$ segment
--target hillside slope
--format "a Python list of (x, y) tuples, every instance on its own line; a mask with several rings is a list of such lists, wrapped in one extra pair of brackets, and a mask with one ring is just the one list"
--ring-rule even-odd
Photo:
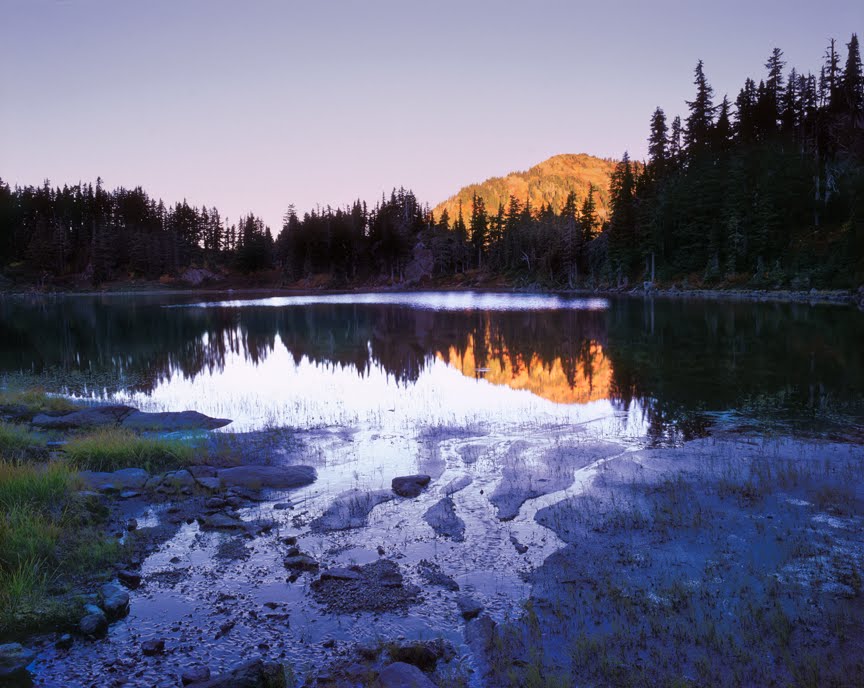
[(607, 214), (609, 178), (617, 161), (598, 158), (587, 154), (561, 154), (552, 157), (523, 172), (514, 172), (502, 177), (494, 177), (480, 183), (467, 186), (434, 208), (435, 217), (439, 218), (446, 208), (452, 222), (458, 215), (461, 200), (463, 216), (467, 222), (470, 217), (472, 198), (475, 193), (484, 200), (487, 210), (491, 214), (497, 212), (499, 204), (503, 203), (506, 210), (510, 195), (515, 196), (522, 204), (529, 198), (533, 208), (537, 209), (542, 204), (551, 203), (555, 211), (560, 211), (570, 190), (575, 191), (579, 205), (583, 201), (591, 183), (594, 187), (599, 217), (605, 218)]

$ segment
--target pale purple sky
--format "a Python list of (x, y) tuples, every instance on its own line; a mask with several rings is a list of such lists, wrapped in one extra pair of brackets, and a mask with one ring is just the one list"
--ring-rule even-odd
[(195, 0), (0, 0), (0, 177), (12, 184), (70, 183), (102, 177), (108, 187), (141, 185), (153, 196), (216, 207), (231, 219), (253, 210), (277, 231), (285, 208), (293, 201), (301, 212), (320, 204), (343, 205), (358, 197), (371, 202), (402, 184), (433, 205), (468, 183), (528, 167), (554, 154), (585, 152), (604, 157), (643, 156), (650, 114), (660, 104), (670, 116), (684, 111), (684, 99), (692, 97), (693, 68), (700, 57), (719, 100), (726, 91), (733, 100), (746, 76), (760, 77), (772, 47), (783, 48), (789, 67), (817, 71), (829, 37), (836, 37), (844, 55), (851, 32), (864, 32), (864, 4), (860, 0), (636, 1), (413, 2), (409, 1), (302, 2)]

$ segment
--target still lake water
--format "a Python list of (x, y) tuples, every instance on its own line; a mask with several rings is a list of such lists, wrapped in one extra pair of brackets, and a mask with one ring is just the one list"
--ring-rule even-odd
[[(430, 562), (483, 604), (494, 621), (511, 619), (531, 593), (531, 576), (566, 544), (536, 520), (537, 511), (580, 493), (604, 458), (648, 446), (667, 446), (733, 428), (774, 436), (791, 434), (864, 443), (864, 314), (845, 307), (678, 300), (605, 299), (465, 292), (249, 297), (210, 294), (0, 298), (0, 382), (43, 384), (47, 389), (89, 399), (121, 401), (147, 410), (195, 410), (234, 421), (220, 432), (237, 433), (244, 461), (313, 464), (319, 478), (311, 485), (240, 510), (241, 519), (274, 521), (274, 532), (244, 542), (185, 523), (140, 565), (146, 584), (131, 594), (130, 615), (112, 625), (107, 643), (76, 643), (70, 652), (56, 652), (48, 640), (33, 668), (40, 685), (88, 686), (106, 671), (136, 670), (126, 686), (151, 686), (193, 663), (204, 663), (216, 673), (263, 652), (304, 672), (327, 665), (330, 641), (346, 644), (391, 638), (444, 638), (469, 658), (454, 593), (422, 581), (423, 562)], [(296, 537), (301, 548), (326, 567), (371, 563), (385, 550), (411, 581), (424, 587), (424, 599), (407, 613), (345, 615), (328, 612), (310, 596), (307, 578), (285, 582), (283, 534)], [(392, 477), (420, 472), (433, 476), (429, 489), (416, 500), (393, 500), (374, 507), (363, 527), (320, 533), (309, 526), (347, 492), (389, 494)], [(448, 494), (464, 524), (464, 541), (438, 536), (425, 521), (427, 510)], [(165, 503), (137, 505), (139, 529), (155, 525), (165, 513)], [(172, 650), (163, 658), (140, 658), (140, 642), (159, 638)], [(278, 619), (267, 604), (290, 612), (290, 622)], [(219, 632), (228, 617), (236, 624), (229, 634)], [(276, 509), (287, 498), (293, 510)]]
[(90, 296), (0, 299), (0, 376), (25, 377), (50, 389), (93, 398), (118, 400), (150, 410), (191, 409), (235, 420), (225, 431), (235, 432), (277, 427), (400, 427), (541, 422), (581, 423), (593, 433), (643, 441), (666, 441), (701, 434), (713, 423), (774, 423), (796, 430), (859, 436), (864, 415), (864, 315), (847, 308), (796, 304), (588, 298), (462, 292), (292, 296), (238, 299), (229, 295)]

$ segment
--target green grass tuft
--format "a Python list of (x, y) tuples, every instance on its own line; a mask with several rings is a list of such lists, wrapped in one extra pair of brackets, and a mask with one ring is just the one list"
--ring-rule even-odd
[(142, 437), (126, 429), (109, 428), (72, 438), (66, 446), (65, 450), (71, 464), (80, 470), (112, 471), (124, 468), (142, 468), (152, 473), (174, 469), (189, 465), (194, 462), (195, 449), (184, 441), (154, 437)]
[(33, 433), (23, 426), (0, 422), (0, 456), (5, 456), (11, 458), (24, 458), (33, 454), (43, 453), (45, 449), (45, 439)]

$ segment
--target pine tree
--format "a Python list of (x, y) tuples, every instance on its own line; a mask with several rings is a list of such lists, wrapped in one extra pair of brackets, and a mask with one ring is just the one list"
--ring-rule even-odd
[(471, 243), (476, 259), (476, 265), (478, 269), (482, 267), (483, 257), (488, 239), (488, 221), (485, 204), (482, 198), (475, 193), (472, 198), (472, 208), (470, 221), (471, 225)]
[(712, 137), (712, 130), (714, 118), (713, 89), (708, 83), (704, 73), (703, 61), (699, 60), (695, 69), (695, 75), (694, 84), (697, 88), (696, 98), (692, 101), (686, 101), (690, 112), (686, 121), (687, 125), (684, 134), (684, 138), (688, 155), (691, 160), (709, 149)]
[(662, 178), (665, 174), (669, 159), (669, 151), (668, 130), (665, 113), (660, 107), (657, 107), (652, 116), (650, 126), (650, 132), (648, 142), (648, 152), (650, 168), (652, 176), (656, 178)]
[(864, 122), (858, 120), (864, 113), (864, 76), (862, 76), (862, 64), (857, 34), (853, 33), (847, 47), (848, 53), (840, 84), (840, 90), (843, 96), (845, 107), (852, 117), (852, 126), (856, 128), (864, 128)]

